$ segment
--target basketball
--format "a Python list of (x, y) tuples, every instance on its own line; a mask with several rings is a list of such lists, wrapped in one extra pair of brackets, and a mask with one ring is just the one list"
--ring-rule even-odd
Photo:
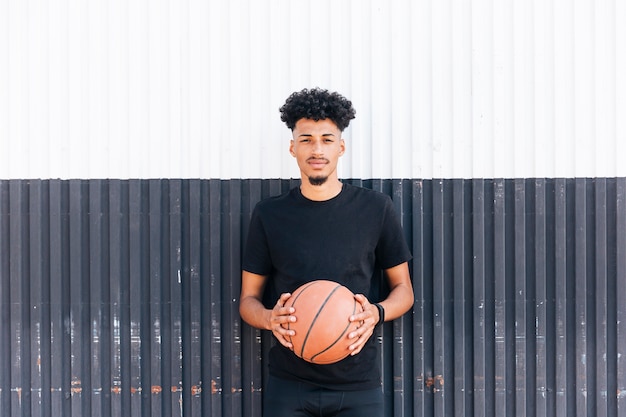
[(349, 321), (350, 316), (362, 311), (361, 305), (355, 300), (354, 295), (348, 288), (336, 282), (325, 280), (317, 280), (305, 284), (296, 289), (284, 306), (295, 308), (296, 322), (282, 325), (286, 328), (295, 330), (295, 335), (289, 338), (293, 346), (292, 350), (299, 357), (309, 362), (317, 364), (329, 364), (337, 362), (350, 355), (348, 334), (359, 327), (359, 323)]

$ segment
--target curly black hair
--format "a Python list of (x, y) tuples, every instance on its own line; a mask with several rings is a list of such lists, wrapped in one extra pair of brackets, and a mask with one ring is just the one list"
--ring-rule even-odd
[(338, 93), (318, 88), (306, 89), (292, 93), (287, 99), (285, 103), (279, 110), (281, 114), (281, 120), (286, 123), (287, 127), (293, 131), (298, 120), (304, 118), (311, 119), (316, 121), (326, 119), (332, 120), (341, 132), (348, 127), (350, 120), (355, 118), (355, 111), (350, 101)]

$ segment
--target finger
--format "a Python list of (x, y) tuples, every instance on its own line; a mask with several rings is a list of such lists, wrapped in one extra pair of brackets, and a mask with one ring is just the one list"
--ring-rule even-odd
[(371, 317), (372, 317), (371, 308), (371, 304), (367, 298), (362, 294), (355, 294), (355, 298), (361, 305), (362, 311), (351, 316), (349, 320), (353, 322), (356, 321), (364, 321)]
[(282, 325), (278, 325), (273, 328), (273, 333), (277, 340), (284, 346), (290, 348), (293, 346), (290, 340), (291, 337), (295, 335), (295, 331), (291, 329), (285, 329)]
[(362, 349), (362, 347), (357, 347), (359, 348), (356, 348), (350, 352), (350, 355), (353, 356), (358, 354)]
[(366, 310), (361, 312), (354, 314), (349, 317), (349, 321), (358, 323), (359, 327), (363, 325), (363, 323), (367, 321), (367, 319), (372, 318), (374, 318), (369, 310)]
[(283, 346), (292, 350), (293, 349), (293, 345), (291, 343), (287, 342), (286, 342), (283, 338), (281, 342), (280, 342)]
[(358, 303), (360, 303), (363, 311), (367, 311), (370, 304), (369, 300), (362, 294), (355, 294), (355, 298)]
[(365, 341), (370, 338), (373, 333), (374, 326), (361, 326), (356, 329), (348, 334), (348, 338), (357, 340), (365, 338)]
[(272, 312), (272, 331), (276, 331), (282, 334), (288, 334), (285, 331), (290, 323), (295, 323), (297, 319), (296, 316), (291, 315), (292, 311), (288, 308), (280, 307)]
[(350, 355), (355, 355), (359, 353), (362, 349), (364, 347), (365, 343), (369, 338), (370, 337), (366, 337), (362, 336), (361, 337), (357, 339), (356, 343), (353, 344), (349, 346), (349, 350), (351, 351)]
[(276, 323), (280, 323), (295, 322), (297, 317), (292, 315), (296, 310), (292, 307), (280, 307), (276, 306), (272, 312), (272, 321)]
[(274, 306), (272, 315), (273, 317), (273, 321), (277, 321), (281, 323), (285, 323), (288, 321), (295, 321), (295, 319), (281, 319), (292, 314), (296, 311), (293, 307), (285, 307), (285, 304), (290, 297), (291, 297), (291, 293), (283, 293), (279, 298)]
[(365, 325), (366, 327), (369, 325), (373, 326), (376, 323), (375, 318), (370, 309), (350, 316), (349, 321), (357, 324), (359, 329)]
[(291, 293), (282, 293), (277, 301), (277, 305), (281, 306), (279, 307), (284, 307), (286, 303), (291, 296)]
[(354, 339), (352, 344), (348, 347), (351, 352), (351, 355), (355, 355), (359, 353), (373, 334), (373, 327), (369, 326), (362, 326), (354, 331), (348, 334), (349, 339)]
[(293, 348), (293, 346), (291, 342), (289, 342), (289, 340), (284, 337), (280, 336), (280, 337), (275, 335), (277, 340), (284, 346), (291, 349)]

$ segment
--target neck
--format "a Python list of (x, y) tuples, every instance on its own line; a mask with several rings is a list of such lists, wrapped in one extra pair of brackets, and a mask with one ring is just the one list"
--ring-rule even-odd
[(304, 177), (301, 181), (300, 189), (303, 196), (312, 201), (324, 201), (329, 200), (337, 196), (341, 192), (343, 185), (337, 178), (331, 179), (330, 178), (323, 184), (318, 186), (310, 184), (308, 178)]

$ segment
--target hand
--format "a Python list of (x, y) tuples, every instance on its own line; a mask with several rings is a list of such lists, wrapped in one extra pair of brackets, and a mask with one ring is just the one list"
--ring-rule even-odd
[(291, 293), (283, 293), (272, 310), (270, 316), (270, 329), (278, 341), (284, 346), (291, 349), (294, 347), (288, 338), (295, 335), (295, 330), (289, 330), (282, 326), (284, 324), (292, 323), (296, 321), (296, 316), (292, 315), (295, 311), (295, 308), (291, 307), (284, 307), (287, 300), (291, 297)]
[(378, 309), (372, 304), (368, 300), (363, 294), (356, 294), (355, 299), (361, 304), (363, 311), (350, 317), (349, 321), (360, 323), (359, 327), (348, 335), (349, 339), (353, 339), (352, 343), (349, 347), (352, 356), (358, 354), (372, 335), (379, 318), (378, 315)]

